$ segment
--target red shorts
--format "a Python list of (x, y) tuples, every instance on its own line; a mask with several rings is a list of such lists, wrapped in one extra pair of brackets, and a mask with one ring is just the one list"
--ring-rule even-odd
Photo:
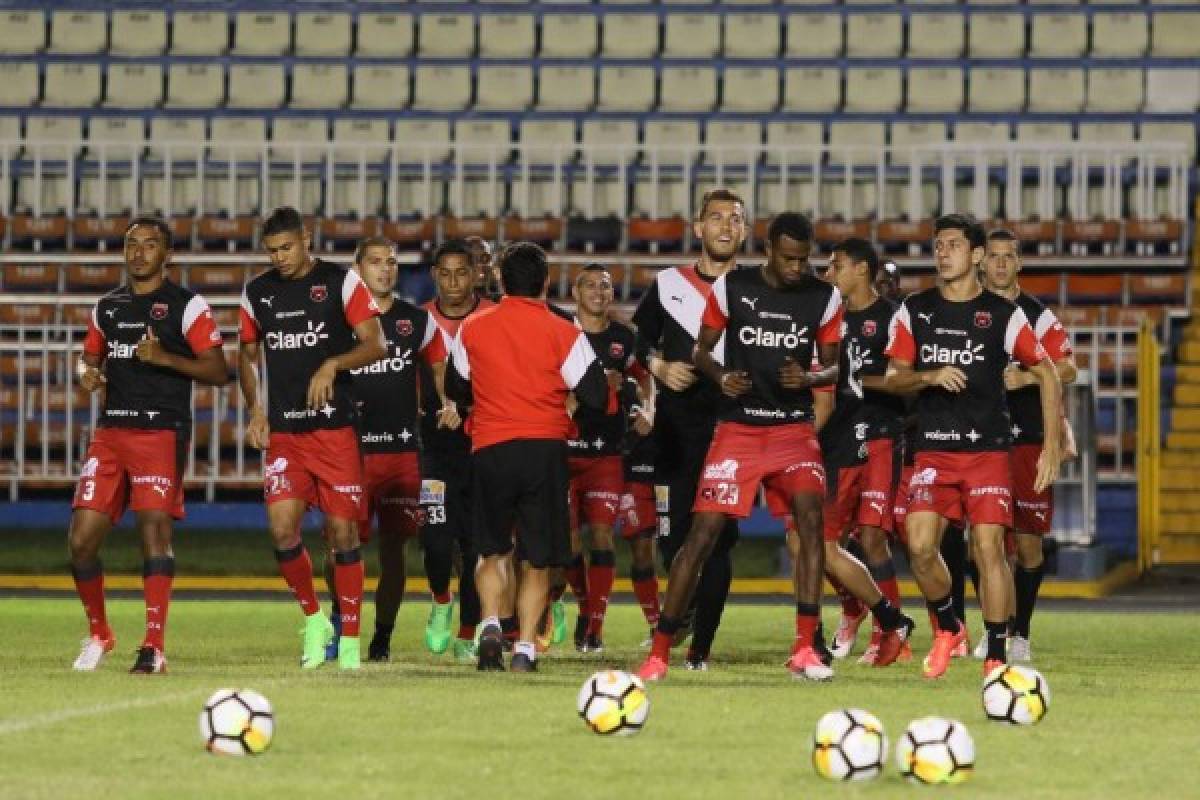
[(363, 519), (367, 508), (358, 436), (351, 426), (334, 429), (322, 429), (301, 433), (271, 433), (265, 458), (264, 477), (265, 498), (268, 505), (286, 500), (299, 499), (333, 517), (358, 521)]
[(1049, 488), (1039, 494), (1033, 490), (1037, 477), (1037, 463), (1042, 451), (1041, 444), (1019, 444), (1014, 446), (1010, 452), (1010, 457), (1012, 476), (1012, 487), (1015, 503), (1013, 528), (1022, 533), (1044, 535), (1050, 533), (1053, 517), (1053, 489)]
[(585, 458), (569, 458), (571, 525), (576, 530), (581, 522), (591, 525), (615, 526), (621, 497), (625, 487), (623, 461), (620, 455)]
[(893, 532), (893, 523), (891, 509), (896, 491), (896, 474), (897, 452), (895, 440), (884, 438), (867, 441), (868, 454), (867, 461), (863, 469), (861, 501), (858, 505), (856, 521), (859, 525), (875, 527), (889, 533)]
[(892, 507), (892, 530), (901, 542), (907, 542), (907, 534), (905, 526), (908, 509), (910, 483), (914, 468), (910, 465), (906, 465), (901, 468), (900, 477), (894, 497)]
[(619, 520), (622, 537), (627, 540), (638, 538), (645, 534), (653, 535), (657, 527), (657, 519), (655, 485), (643, 483), (626, 483), (619, 507)]
[(798, 494), (825, 495), (825, 475), (819, 444), (811, 424), (803, 423), (769, 426), (754, 426), (721, 421), (717, 426), (701, 473), (693, 512), (715, 512), (743, 518), (749, 515), (760, 485), (764, 486), (773, 508), (790, 509), (792, 498)]
[(968, 453), (932, 451), (917, 453), (909, 489), (909, 514), (932, 511), (951, 521), (974, 525), (993, 524), (1012, 527), (1012, 509), (1011, 474), (1008, 451)]
[(829, 489), (826, 494), (823, 507), (823, 528), (825, 541), (833, 542), (840, 541), (843, 535), (854, 524), (856, 517), (860, 516), (867, 471), (866, 465), (837, 468), (835, 474), (829, 476)]
[(90, 443), (72, 504), (72, 509), (87, 509), (106, 514), (114, 525), (119, 521), (126, 509), (134, 511), (163, 511), (178, 519), (184, 518), (182, 474), (187, 452), (188, 440), (173, 430), (150, 430), (123, 428), (98, 428)]
[(395, 533), (404, 538), (410, 538), (418, 532), (422, 518), (422, 512), (418, 501), (421, 485), (417, 452), (368, 454), (363, 457), (364, 482), (367, 500), (365, 514), (359, 525), (359, 539), (364, 544), (369, 540), (372, 520), (378, 518), (380, 529)]

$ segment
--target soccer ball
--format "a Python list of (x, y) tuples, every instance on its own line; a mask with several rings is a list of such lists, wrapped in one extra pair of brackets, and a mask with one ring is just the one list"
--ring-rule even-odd
[(637, 676), (619, 670), (610, 670), (593, 674), (582, 686), (577, 696), (577, 708), (579, 715), (593, 732), (606, 735), (633, 735), (641, 730), (649, 713), (650, 702), (643, 683)]
[(845, 709), (828, 712), (817, 721), (813, 740), (812, 763), (818, 774), (828, 779), (857, 781), (874, 779), (882, 773), (888, 746), (887, 738), (882, 723), (872, 713), (859, 709)]
[(960, 783), (968, 779), (973, 771), (975, 758), (975, 746), (972, 738), (964, 725), (958, 721), (937, 717), (926, 717), (912, 721), (897, 743), (896, 750), (896, 761), (902, 775), (910, 781), (928, 784)]
[(273, 711), (270, 702), (262, 695), (252, 690), (221, 689), (210, 696), (199, 716), (200, 734), (209, 752), (231, 755), (256, 755), (265, 751), (272, 741), (274, 729)]
[(988, 719), (1019, 725), (1032, 725), (1040, 721), (1047, 713), (1050, 702), (1050, 689), (1045, 679), (1038, 671), (1028, 667), (1013, 665), (1003, 665), (997, 667), (985, 678), (982, 693), (983, 706)]

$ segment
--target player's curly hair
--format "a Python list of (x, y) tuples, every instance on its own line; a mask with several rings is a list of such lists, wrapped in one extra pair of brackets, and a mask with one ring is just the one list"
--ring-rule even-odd
[(773, 247), (777, 246), (781, 237), (786, 236), (798, 242), (811, 242), (813, 238), (813, 227), (809, 218), (805, 215), (795, 212), (782, 212), (774, 217), (769, 224), (767, 232), (767, 242)]

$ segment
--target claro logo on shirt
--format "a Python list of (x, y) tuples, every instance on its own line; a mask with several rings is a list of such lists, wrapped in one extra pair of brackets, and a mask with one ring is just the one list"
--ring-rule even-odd
[(266, 343), (269, 349), (278, 350), (292, 350), (315, 347), (323, 340), (328, 339), (328, 334), (324, 332), (325, 322), (320, 322), (315, 324), (311, 321), (307, 321), (307, 331), (293, 333), (274, 331), (268, 332), (265, 338)]
[(950, 348), (935, 344), (926, 344), (921, 346), (920, 357), (923, 362), (949, 365), (966, 366), (986, 360), (983, 353), (984, 347), (982, 343), (973, 345), (968, 338), (963, 348)]
[(739, 339), (744, 345), (774, 348), (796, 349), (809, 342), (807, 325), (798, 327), (793, 323), (788, 332), (778, 332), (758, 327), (743, 326), (738, 332)]
[(115, 359), (131, 359), (135, 357), (137, 347), (133, 344), (127, 344), (111, 340), (108, 343), (108, 358)]

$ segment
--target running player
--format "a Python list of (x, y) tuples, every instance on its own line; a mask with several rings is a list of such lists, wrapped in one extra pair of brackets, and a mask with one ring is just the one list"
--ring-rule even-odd
[[(720, 391), (708, 381), (699, 380), (691, 358), (709, 293), (715, 280), (733, 270), (748, 229), (744, 203), (738, 195), (726, 189), (714, 189), (703, 196), (693, 230), (702, 247), (700, 259), (692, 265), (660, 271), (633, 315), (639, 359), (658, 382), (654, 435), (658, 459), (656, 466), (656, 505), (659, 517), (659, 549), (664, 564), (668, 569), (691, 528), (692, 504), (716, 423)], [(688, 669), (707, 670), (710, 649), (721, 619), (732, 578), (731, 550), (738, 537), (737, 523), (729, 517), (717, 543), (699, 569), (701, 575), (694, 606), (694, 634), (686, 662)], [(684, 639), (691, 622), (684, 618), (678, 631)], [(716, 344), (716, 358), (721, 359), (723, 343)]]
[[(760, 484), (784, 499), (795, 516), (800, 548), (795, 583), (796, 637), (788, 667), (796, 678), (827, 680), (833, 676), (814, 648), (823, 572), (822, 517), (825, 477), (813, 424), (812, 387), (835, 382), (842, 320), (840, 295), (833, 286), (812, 276), (807, 265), (812, 247), (812, 224), (800, 214), (782, 213), (772, 220), (767, 236), (767, 263), (763, 268), (731, 271), (717, 280), (707, 300), (693, 358), (697, 368), (721, 388), (720, 419), (700, 476), (691, 531), (672, 563), (662, 613), (654, 635), (651, 653), (637, 672), (646, 681), (665, 677), (671, 645), (697, 582), (701, 564), (716, 547), (729, 516), (747, 517)], [(715, 351), (725, 332), (724, 368), (716, 362)], [(816, 351), (823, 369), (813, 374), (808, 371)]]
[(906, 524), (911, 567), (938, 625), (933, 646), (924, 663), (924, 676), (935, 679), (945, 673), (954, 650), (965, 642), (965, 628), (954, 615), (949, 574), (938, 550), (945, 520), (967, 518), (981, 563), (982, 601), (988, 644), (985, 672), (1004, 662), (1007, 617), (1013, 586), (1004, 551), (1004, 534), (1012, 522), (1012, 497), (1008, 450), (1011, 444), (1010, 420), (1005, 398), (1004, 372), (1011, 357), (1030, 369), (1040, 387), (1047, 435), (1033, 487), (1039, 492), (1051, 485), (1059, 470), (1060, 387), (1056, 373), (1019, 307), (980, 286), (977, 272), (987, 250), (983, 228), (968, 216), (952, 214), (936, 220), (934, 251), (940, 286), (907, 297), (893, 318), (887, 354), (891, 358), (885, 388), (899, 394), (919, 392), (916, 404), (919, 428)]
[(659, 588), (655, 562), (655, 540), (657, 525), (654, 480), (656, 453), (652, 433), (655, 415), (653, 382), (640, 386), (631, 379), (627, 379), (624, 388), (626, 395), (635, 402), (629, 405), (630, 413), (623, 451), (625, 485), (619, 509), (618, 525), (622, 538), (629, 542), (631, 550), (631, 581), (634, 592), (652, 635), (643, 642), (643, 646), (649, 646), (654, 628), (660, 616)]
[[(427, 576), (433, 599), (425, 631), (425, 646), (433, 653), (444, 653), (452, 638), (451, 624), (454, 597), (449, 588), (458, 550), (459, 591), (458, 596), (460, 625), (453, 639), (453, 655), (460, 662), (474, 661), (476, 628), (480, 620), (479, 596), (475, 588), (476, 551), (471, 530), (471, 473), (470, 440), (461, 427), (451, 428), (437, 424), (438, 401), (430, 378), (423, 383), (423, 413), (421, 419), (421, 489), (419, 498), (423, 513), (421, 537)], [(494, 304), (477, 293), (472, 249), (462, 240), (446, 240), (435, 252), (432, 273), (438, 296), (424, 306), (441, 329), (447, 342), (452, 341), (465, 318)], [(461, 416), (466, 417), (466, 409), (460, 409)]]
[[(1011, 451), (1012, 486), (1015, 504), (1013, 533), (1016, 547), (1014, 623), (1008, 641), (1008, 658), (1015, 662), (1031, 661), (1030, 625), (1043, 575), (1043, 557), (1042, 538), (1051, 531), (1053, 512), (1053, 492), (1049, 485), (1039, 492), (1034, 490), (1038, 463), (1043, 447), (1042, 405), (1040, 401), (1037, 381), (1031, 372), (1013, 363), (1003, 374), (1012, 424), (1013, 447)], [(1077, 372), (1069, 336), (1053, 312), (1035, 298), (1021, 290), (1018, 278), (1022, 268), (1019, 240), (1011, 230), (997, 228), (987, 235), (987, 253), (984, 263), (984, 281), (986, 288), (1017, 304), (1025, 313), (1041, 345), (1053, 362), (1061, 384), (1068, 385), (1075, 381)], [(1069, 424), (1063, 420), (1064, 450), (1070, 452)]]
[(144, 555), (143, 578), (146, 613), (145, 635), (131, 673), (165, 673), (164, 638), (175, 564), (171, 543), (172, 519), (183, 519), (183, 473), (191, 441), (191, 382), (219, 386), (228, 383), (229, 371), (211, 309), (202, 297), (168, 280), (165, 271), (171, 255), (171, 229), (159, 218), (137, 217), (128, 224), (124, 236), (125, 284), (101, 297), (92, 312), (77, 369), (80, 386), (90, 393), (104, 388), (103, 406), (84, 461), (74, 498), (68, 541), (70, 565), (75, 585), (89, 622), (89, 633), (72, 668), (92, 672), (115, 646), (115, 637), (107, 621), (100, 545), (127, 509), (135, 512)]
[[(299, 531), (305, 510), (314, 504), (323, 511), (334, 549), (334, 579), (342, 626), (338, 658), (341, 669), (359, 669), (361, 658), (359, 635), (364, 576), (357, 527), (367, 505), (349, 370), (369, 366), (387, 355), (376, 303), (356, 271), (311, 257), (311, 239), (297, 210), (285, 206), (276, 210), (263, 222), (262, 241), (273, 267), (248, 282), (242, 295), (239, 374), (244, 401), (250, 415), (245, 440), (254, 448), (265, 449), (264, 472), (268, 522), (281, 572), (306, 617), (301, 665), (308, 670), (321, 666), (335, 630), (322, 613), (314, 588), (312, 564)], [(257, 368), (261, 355), (265, 359), (268, 409), (264, 409)]]

